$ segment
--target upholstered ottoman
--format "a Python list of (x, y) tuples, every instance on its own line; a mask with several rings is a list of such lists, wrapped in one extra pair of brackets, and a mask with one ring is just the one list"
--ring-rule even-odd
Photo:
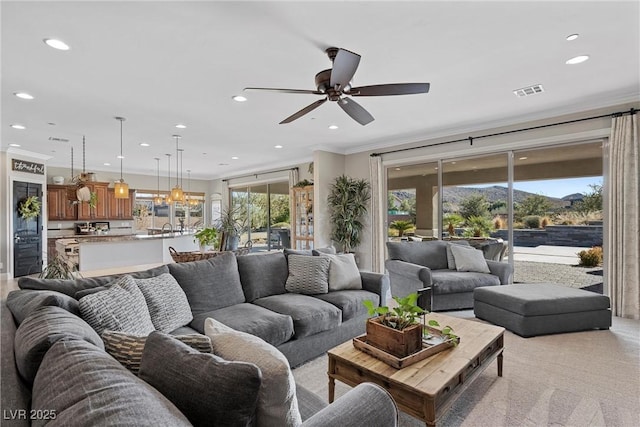
[(518, 284), (475, 288), (474, 293), (474, 312), (476, 317), (503, 327), (523, 337), (528, 337), (546, 334), (570, 332), (594, 329), (608, 329), (611, 325), (611, 319), (610, 302), (608, 297), (588, 291), (546, 283), (536, 283), (534, 284)]

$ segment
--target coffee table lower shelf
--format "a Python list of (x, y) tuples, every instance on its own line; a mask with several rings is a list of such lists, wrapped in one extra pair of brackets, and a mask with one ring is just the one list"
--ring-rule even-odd
[[(438, 419), (442, 417), (457, 398), (496, 358), (498, 375), (502, 377), (503, 353), (503, 328), (456, 319), (460, 322), (475, 323), (470, 328), (487, 327), (489, 332), (472, 337), (462, 337), (460, 346), (450, 351), (440, 353), (403, 369), (396, 369), (355, 348), (350, 341), (328, 351), (329, 403), (333, 402), (335, 395), (335, 379), (353, 387), (364, 382), (373, 382), (385, 388), (392, 396), (401, 410), (425, 422), (426, 426), (435, 426)], [(461, 330), (460, 326), (454, 326), (456, 332)]]

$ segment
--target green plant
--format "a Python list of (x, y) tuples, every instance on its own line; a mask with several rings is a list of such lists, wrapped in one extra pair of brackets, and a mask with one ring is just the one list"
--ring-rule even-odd
[(450, 236), (455, 236), (455, 227), (457, 227), (464, 223), (464, 217), (456, 213), (448, 213), (443, 216), (443, 224), (447, 226), (447, 229)]
[(68, 266), (68, 265), (60, 256), (56, 256), (49, 260), (47, 264), (38, 277), (44, 279), (75, 279), (74, 270)]
[(98, 196), (96, 192), (92, 192), (91, 191), (90, 196), (88, 203), (90, 208), (96, 208), (98, 200)]
[(208, 228), (204, 228), (200, 230), (194, 234), (194, 242), (196, 239), (201, 247), (208, 246), (217, 247), (219, 242), (218, 239), (218, 234), (215, 228), (210, 227)]
[(222, 210), (220, 218), (216, 222), (215, 226), (219, 231), (223, 232), (229, 236), (236, 236), (243, 230), (246, 219), (246, 214), (243, 219), (241, 207), (237, 205), (232, 207)]
[(518, 204), (516, 208), (517, 217), (522, 218), (526, 216), (536, 215), (541, 216), (545, 215), (551, 208), (552, 206), (548, 198), (542, 195), (535, 194), (527, 197)]
[(313, 185), (313, 182), (307, 179), (304, 179), (295, 184), (294, 187), (304, 187), (308, 186)]
[(401, 237), (403, 236), (404, 232), (413, 228), (414, 228), (414, 224), (412, 222), (404, 220), (396, 220), (389, 224), (390, 228), (398, 231), (398, 236)]
[(463, 218), (468, 219), (472, 217), (485, 217), (489, 216), (489, 212), (490, 204), (484, 195), (480, 194), (476, 194), (468, 197), (462, 200), (460, 204), (460, 214)]
[(356, 179), (343, 175), (336, 178), (330, 189), (330, 193), (327, 199), (330, 213), (330, 218), (332, 226), (331, 237), (341, 248), (342, 252), (349, 252), (360, 244), (362, 236), (362, 231), (364, 227), (363, 220), (368, 208), (368, 203), (370, 199), (370, 184), (364, 179)]
[(464, 237), (484, 237), (488, 236), (492, 229), (493, 225), (492, 221), (488, 218), (480, 216), (472, 216), (466, 220), (466, 223), (469, 228), (464, 232)]
[(526, 216), (522, 219), (524, 224), (526, 228), (535, 229), (536, 229), (540, 228), (541, 224), (541, 220), (540, 216), (536, 215), (528, 215), (530, 216)]
[(29, 220), (37, 217), (40, 215), (41, 203), (37, 196), (33, 195), (35, 196), (30, 196), (23, 200), (19, 205), (18, 210), (22, 219)]
[(580, 259), (579, 266), (592, 267), (596, 267), (602, 264), (603, 260), (603, 251), (601, 246), (595, 246), (591, 248), (592, 249), (579, 251), (577, 255), (578, 255)]

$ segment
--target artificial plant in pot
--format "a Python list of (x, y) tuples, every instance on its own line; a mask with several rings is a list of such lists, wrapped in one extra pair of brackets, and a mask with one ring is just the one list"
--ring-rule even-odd
[(198, 241), (200, 248), (200, 252), (205, 252), (208, 247), (212, 247), (217, 249), (219, 244), (219, 238), (218, 233), (216, 229), (212, 227), (208, 227), (200, 230), (194, 234), (194, 241)]
[(216, 222), (216, 228), (222, 233), (221, 240), (221, 250), (225, 250), (229, 251), (238, 249), (240, 234), (244, 228), (241, 209), (238, 205), (235, 207), (231, 207), (223, 210), (220, 217)]
[(370, 185), (368, 181), (364, 179), (356, 179), (343, 175), (336, 178), (330, 189), (330, 193), (327, 200), (330, 214), (330, 218), (332, 226), (331, 237), (339, 246), (342, 251), (346, 253), (350, 252), (361, 243), (362, 231), (364, 227), (363, 221), (368, 209), (370, 197)]

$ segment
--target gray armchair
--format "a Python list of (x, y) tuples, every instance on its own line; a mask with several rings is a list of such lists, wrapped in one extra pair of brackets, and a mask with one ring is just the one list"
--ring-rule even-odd
[(392, 295), (402, 297), (425, 288), (431, 288), (431, 299), (430, 303), (431, 311), (466, 309), (473, 307), (473, 290), (477, 287), (503, 285), (512, 283), (513, 277), (513, 270), (509, 263), (486, 260), (490, 273), (470, 272), (461, 272), (449, 269), (449, 264), (447, 258), (447, 242), (437, 240), (417, 242), (386, 242), (389, 256), (385, 263), (389, 276)]

